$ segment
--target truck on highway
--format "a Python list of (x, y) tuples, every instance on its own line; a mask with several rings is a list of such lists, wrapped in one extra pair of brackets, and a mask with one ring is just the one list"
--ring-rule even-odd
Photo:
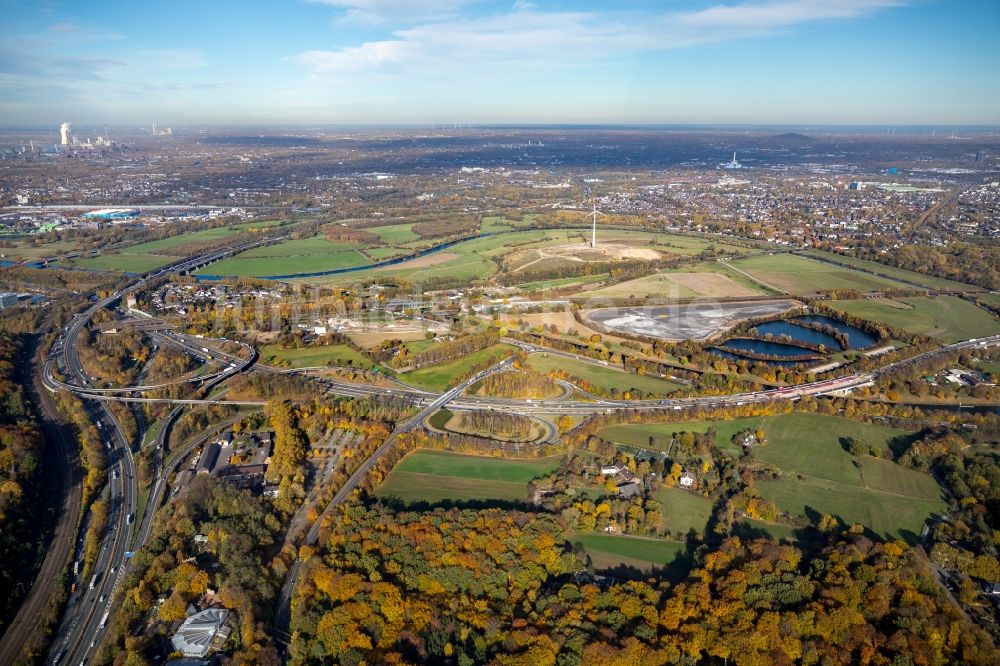
[(93, 590), (95, 586), (99, 576), (99, 572), (93, 575), (89, 585), (89, 589)]
[(73, 566), (73, 573), (74, 577), (79, 575), (80, 564), (80, 560), (75, 560)]
[(108, 619), (109, 619), (110, 611), (106, 611), (102, 617), (99, 625), (99, 629), (104, 629), (106, 626)]

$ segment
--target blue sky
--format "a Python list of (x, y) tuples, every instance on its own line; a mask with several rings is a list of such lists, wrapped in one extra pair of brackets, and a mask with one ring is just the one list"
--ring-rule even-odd
[(101, 124), (294, 123), (580, 122), (1000, 125), (1000, 59), (995, 44), (1000, 34), (1000, 0), (642, 0), (596, 1), (380, 0), (176, 0), (166, 3), (104, 1), (4, 0), (4, 31), (0, 39), (0, 124), (72, 122)]

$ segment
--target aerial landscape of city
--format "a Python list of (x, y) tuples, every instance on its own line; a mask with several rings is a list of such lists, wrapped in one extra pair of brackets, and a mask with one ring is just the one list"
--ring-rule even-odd
[(750, 0), (596, 3), (364, 0), (143, 5), (12, 1), (0, 62), (0, 664), (204, 664), (707, 665), (862, 664), (904, 666), (1000, 663), (1000, 81), (995, 74), (1000, 7), (985, 0)]

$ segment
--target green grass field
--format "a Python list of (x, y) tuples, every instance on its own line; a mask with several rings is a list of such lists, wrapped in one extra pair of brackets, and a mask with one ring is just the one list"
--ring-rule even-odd
[(755, 531), (759, 530), (766, 533), (775, 539), (786, 539), (794, 542), (796, 528), (791, 526), (751, 519), (746, 519), (738, 523), (742, 526)]
[(763, 292), (758, 288), (750, 288), (721, 273), (699, 272), (684, 273), (673, 271), (665, 271), (586, 292), (586, 296), (594, 298), (610, 298), (617, 299), (654, 296), (659, 298), (684, 299), (700, 297), (727, 298), (760, 296)]
[(372, 248), (366, 248), (364, 251), (372, 260), (376, 262), (395, 257), (405, 255), (410, 253), (410, 251), (395, 247), (376, 247)]
[(377, 496), (386, 497), (393, 496), (407, 502), (455, 500), (492, 500), (527, 501), (527, 483), (554, 470), (559, 464), (559, 457), (532, 459), (515, 459), (465, 455), (433, 450), (419, 450), (408, 455), (396, 465), (376, 492)]
[(263, 228), (278, 225), (281, 221), (260, 221), (219, 227), (181, 234), (124, 248), (121, 252), (128, 254), (161, 254), (170, 255), (169, 250), (192, 243), (216, 240), (226, 238), (238, 232), (253, 229)]
[(712, 505), (711, 500), (679, 488), (672, 488), (662, 487), (657, 491), (656, 498), (663, 507), (663, 517), (660, 526), (675, 533), (687, 534), (692, 529), (700, 533), (705, 533), (707, 523), (712, 513)]
[(810, 294), (836, 288), (845, 288), (856, 289), (863, 292), (876, 291), (890, 287), (905, 288), (904, 284), (849, 269), (836, 267), (814, 260), (785, 253), (763, 255), (731, 261), (729, 265), (746, 273), (765, 284), (774, 287), (792, 295)]
[(404, 342), (402, 346), (404, 347), (412, 353), (419, 353), (431, 349), (440, 344), (438, 340), (434, 339), (430, 340), (425, 339), (421, 340), (416, 340)]
[[(600, 431), (599, 435), (605, 439), (638, 448), (666, 451), (675, 432), (705, 433), (711, 426), (717, 430), (716, 443), (720, 449), (738, 454), (740, 451), (730, 443), (731, 437), (741, 430), (749, 428), (757, 429), (762, 425), (763, 417), (748, 418), (723, 421), (690, 421), (654, 424), (611, 426)], [(650, 437), (654, 438), (651, 448), (649, 441)]]
[(383, 242), (389, 245), (397, 245), (418, 240), (420, 237), (412, 231), (413, 223), (399, 224), (368, 228), (363, 230), (372, 233), (377, 234)]
[(433, 366), (425, 367), (400, 375), (399, 379), (408, 384), (424, 389), (442, 392), (454, 386), (460, 377), (467, 373), (472, 366), (487, 363), (491, 365), (514, 353), (514, 348), (506, 344), (497, 344), (464, 357)]
[(956, 296), (939, 296), (892, 299), (833, 301), (831, 305), (850, 314), (900, 328), (915, 333), (928, 335), (949, 343), (974, 338), (984, 337), (1000, 333), (1000, 322), (983, 309)]
[(661, 567), (670, 563), (680, 553), (685, 552), (686, 548), (682, 542), (616, 535), (589, 533), (575, 533), (567, 535), (567, 542), (581, 544), (593, 561), (596, 569), (607, 569), (619, 566), (629, 566), (644, 570), (654, 567)]
[(955, 281), (928, 275), (865, 260), (841, 255), (820, 250), (806, 250), (805, 254), (830, 260), (871, 271), (893, 278), (917, 284), (933, 289), (958, 290), (979, 290), (979, 288)]
[(273, 275), (293, 275), (297, 273), (317, 272), (362, 266), (371, 263), (366, 257), (356, 250), (322, 254), (299, 256), (245, 257), (241, 255), (224, 259), (196, 272), (197, 275), (215, 275), (249, 277), (265, 277)]
[(761, 496), (776, 503), (781, 509), (795, 515), (815, 516), (827, 513), (835, 516), (846, 524), (860, 523), (884, 538), (902, 538), (912, 543), (916, 542), (926, 520), (947, 510), (948, 504), (942, 499), (924, 499), (838, 484), (822, 483), (811, 477), (806, 477), (802, 480), (786, 479), (759, 482), (758, 486)]
[(758, 482), (760, 494), (794, 516), (829, 513), (848, 523), (860, 522), (880, 535), (910, 539), (919, 533), (925, 519), (947, 507), (940, 489), (932, 476), (904, 468), (889, 460), (866, 457), (856, 459), (845, 451), (840, 438), (851, 437), (885, 450), (894, 438), (910, 436), (905, 431), (864, 423), (841, 417), (799, 412), (787, 414), (719, 422), (706, 421), (614, 426), (597, 433), (606, 439), (641, 448), (649, 448), (648, 437), (653, 436), (655, 448), (665, 450), (672, 432), (703, 432), (710, 426), (716, 427), (719, 447), (735, 452), (729, 440), (734, 433), (745, 428), (762, 428), (769, 443), (754, 450), (754, 457), (782, 470), (783, 478)]
[(137, 273), (143, 273), (177, 261), (177, 257), (148, 254), (108, 254), (87, 258), (78, 258), (71, 261), (70, 266), (74, 268), (99, 271), (117, 271)]
[(605, 389), (617, 389), (621, 391), (636, 389), (648, 394), (666, 395), (679, 389), (681, 385), (656, 377), (625, 372), (608, 366), (603, 366), (552, 354), (545, 356), (534, 354), (529, 357), (528, 366), (538, 372), (546, 373), (555, 370), (562, 370)]
[(516, 285), (520, 289), (528, 291), (589, 284), (607, 279), (610, 274), (602, 273), (601, 274), (586, 276), (557, 279), (533, 282)]
[(371, 360), (350, 346), (343, 344), (308, 347), (297, 349), (282, 349), (276, 345), (268, 345), (261, 348), (261, 357), (265, 363), (271, 362), (272, 357), (278, 360), (287, 360), (292, 368), (324, 366), (331, 362), (337, 365), (347, 365), (358, 368), (370, 368), (372, 364)]
[(326, 255), (341, 252), (350, 252), (363, 247), (357, 244), (343, 242), (331, 241), (321, 235), (315, 235), (310, 237), (290, 240), (249, 250), (238, 255), (240, 259), (249, 258), (278, 258)]

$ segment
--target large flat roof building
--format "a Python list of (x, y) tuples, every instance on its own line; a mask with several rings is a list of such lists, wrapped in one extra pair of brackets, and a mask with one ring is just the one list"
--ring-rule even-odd
[(170, 640), (175, 650), (182, 652), (185, 657), (201, 658), (207, 655), (217, 638), (224, 637), (223, 629), (229, 614), (228, 609), (210, 608), (189, 616)]

